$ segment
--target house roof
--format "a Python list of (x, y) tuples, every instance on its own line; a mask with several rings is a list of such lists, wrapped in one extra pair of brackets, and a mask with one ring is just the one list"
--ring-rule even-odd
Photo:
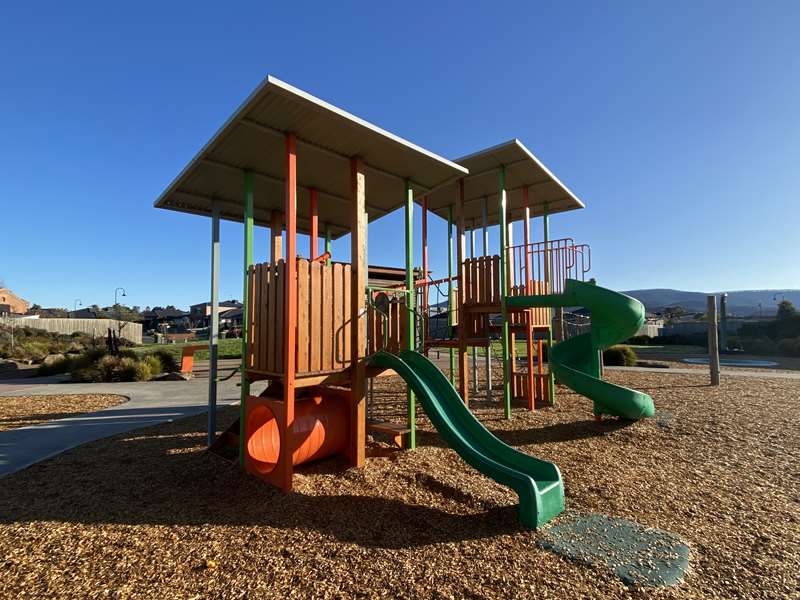
[[(467, 228), (482, 227), (483, 200), (487, 198), (487, 225), (499, 224), (499, 177), (500, 167), (504, 166), (506, 171), (505, 187), (506, 191), (507, 213), (509, 222), (524, 218), (523, 188), (528, 188), (528, 199), (532, 217), (542, 215), (545, 211), (549, 214), (583, 208), (583, 202), (571, 191), (517, 138), (454, 160), (470, 171), (464, 179), (465, 219)], [(449, 206), (454, 206), (457, 200), (457, 186), (451, 185), (428, 193), (428, 209), (447, 220)]]
[(169, 307), (163, 308), (157, 307), (149, 311), (145, 311), (141, 313), (142, 317), (149, 319), (155, 318), (158, 319), (180, 318), (188, 315), (188, 311), (183, 311), (174, 307)]
[(221, 218), (242, 222), (244, 185), (243, 171), (248, 170), (254, 174), (254, 220), (257, 225), (269, 226), (271, 210), (283, 210), (285, 169), (285, 133), (296, 134), (298, 191), (297, 224), (299, 233), (308, 233), (310, 229), (309, 191), (312, 187), (318, 191), (318, 212), (321, 232), (329, 224), (332, 237), (336, 238), (350, 232), (350, 158), (359, 157), (364, 161), (366, 177), (366, 210), (371, 221), (402, 206), (405, 201), (405, 181), (409, 180), (415, 196), (429, 192), (467, 173), (466, 169), (286, 83), (272, 76), (268, 76), (189, 163), (155, 202), (155, 207), (208, 216), (212, 211), (212, 200), (218, 203)]

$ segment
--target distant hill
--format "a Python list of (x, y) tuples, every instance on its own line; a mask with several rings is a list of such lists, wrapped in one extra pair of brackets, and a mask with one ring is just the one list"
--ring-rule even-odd
[[(728, 291), (728, 310), (729, 314), (740, 316), (749, 316), (761, 311), (762, 316), (776, 313), (778, 303), (783, 297), (800, 308), (800, 290), (796, 289), (788, 290), (750, 290)], [(724, 292), (695, 292), (670, 289), (644, 289), (627, 291), (625, 293), (641, 301), (645, 306), (648, 312), (660, 312), (666, 307), (680, 306), (688, 312), (704, 312), (706, 307), (706, 298), (709, 293), (720, 294)]]

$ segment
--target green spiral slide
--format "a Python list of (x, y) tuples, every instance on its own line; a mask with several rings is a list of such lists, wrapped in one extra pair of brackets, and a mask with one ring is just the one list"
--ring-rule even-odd
[(514, 490), (519, 498), (520, 521), (523, 525), (533, 528), (539, 527), (562, 512), (564, 508), (564, 489), (559, 469), (554, 464), (520, 452), (504, 443), (490, 432), (474, 417), (448, 379), (438, 368), (423, 355), (408, 349), (397, 355), (379, 351), (370, 358), (370, 363), (375, 366), (392, 369), (405, 380), (420, 400), (427, 415), (446, 443), (456, 451), (463, 460), (485, 475)]
[(639, 301), (629, 296), (593, 284), (567, 278), (563, 294), (506, 297), (508, 309), (521, 308), (563, 306), (583, 306), (591, 311), (591, 331), (554, 345), (550, 354), (550, 365), (555, 376), (560, 382), (593, 401), (595, 415), (607, 414), (634, 420), (654, 415), (654, 405), (650, 395), (601, 380), (599, 351), (621, 342), (636, 334), (645, 319), (645, 308)]

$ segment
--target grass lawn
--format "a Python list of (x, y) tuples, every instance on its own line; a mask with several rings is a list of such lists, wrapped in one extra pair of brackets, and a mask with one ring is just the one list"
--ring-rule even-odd
[[(181, 344), (154, 344), (144, 345), (133, 348), (136, 353), (145, 353), (157, 350), (162, 350), (172, 353), (175, 357), (176, 361), (180, 362), (181, 353), (184, 345), (207, 344), (207, 340), (199, 340)], [(226, 359), (241, 358), (241, 339), (219, 339), (219, 359)], [(195, 360), (208, 360), (210, 353), (206, 350), (199, 350), (194, 353)]]

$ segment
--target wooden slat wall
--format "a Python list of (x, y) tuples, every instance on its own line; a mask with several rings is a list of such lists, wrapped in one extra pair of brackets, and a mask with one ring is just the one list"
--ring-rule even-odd
[[(336, 372), (350, 368), (351, 343), (350, 338), (351, 324), (349, 312), (350, 299), (351, 265), (342, 263), (326, 265), (297, 258), (298, 312), (296, 354), (298, 375)], [(282, 260), (277, 263), (255, 264), (248, 273), (252, 294), (248, 317), (252, 334), (249, 340), (247, 363), (249, 368), (261, 373), (280, 375), (285, 367), (282, 344), (285, 314), (284, 303), (286, 263)]]
[[(404, 299), (390, 296), (387, 308), (388, 313), (386, 318), (372, 307), (368, 306), (369, 345), (368, 352), (373, 353), (382, 349), (396, 354), (405, 348), (405, 326), (407, 318)], [(384, 326), (386, 334), (384, 342)]]

